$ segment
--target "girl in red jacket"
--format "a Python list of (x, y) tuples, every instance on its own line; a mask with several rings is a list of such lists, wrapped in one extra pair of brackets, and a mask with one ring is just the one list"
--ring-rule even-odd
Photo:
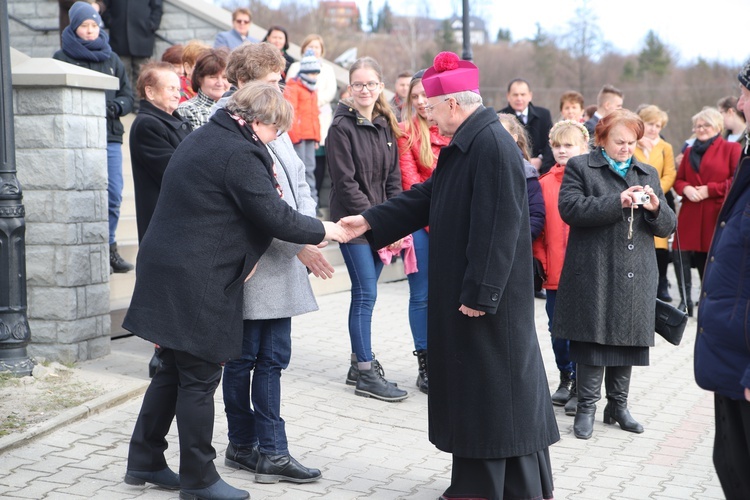
[[(424, 182), (431, 176), (436, 165), (440, 149), (449, 143), (450, 139), (439, 134), (436, 126), (428, 123), (426, 107), (428, 103), (422, 83), (423, 70), (418, 72), (412, 77), (402, 115), (404, 119), (399, 125), (404, 134), (398, 139), (399, 163), (403, 190), (410, 190), (412, 185)], [(414, 353), (418, 359), (418, 374), (416, 385), (423, 393), (428, 393), (427, 352), (427, 310), (428, 288), (427, 265), (429, 253), (428, 227), (413, 233), (413, 245), (416, 253), (418, 272), (407, 274), (410, 289), (409, 310), (409, 320), (415, 347)]]
[(297, 76), (287, 79), (284, 91), (284, 97), (293, 105), (295, 116), (289, 135), (297, 154), (305, 165), (306, 180), (310, 187), (312, 197), (318, 204), (318, 195), (315, 179), (315, 152), (321, 140), (318, 101), (318, 97), (316, 87), (317, 79), (321, 69), (320, 63), (312, 49), (308, 49), (300, 62), (300, 67)]
[[(569, 227), (561, 218), (558, 208), (558, 197), (566, 164), (570, 158), (588, 152), (589, 134), (585, 127), (579, 122), (571, 120), (562, 120), (553, 126), (549, 135), (550, 144), (556, 163), (549, 172), (541, 176), (539, 180), (544, 200), (546, 214), (543, 231), (533, 243), (533, 256), (540, 261), (546, 275), (546, 280), (542, 285), (546, 290), (546, 310), (551, 328), (555, 305), (556, 294), (563, 265), (568, 238)], [(560, 406), (565, 405), (565, 414), (575, 416), (577, 404), (575, 377), (575, 364), (569, 360), (569, 340), (558, 339), (553, 336), (552, 343), (556, 363), (560, 373), (560, 385), (552, 397), (553, 404)]]

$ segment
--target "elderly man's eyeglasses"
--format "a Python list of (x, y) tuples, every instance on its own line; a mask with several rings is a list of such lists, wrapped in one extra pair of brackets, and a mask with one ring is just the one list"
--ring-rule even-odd
[(426, 112), (431, 113), (434, 109), (434, 108), (440, 104), (449, 100), (450, 100), (450, 97), (448, 97), (439, 102), (434, 104), (425, 106), (424, 109)]
[(365, 83), (358, 83), (360, 82), (350, 84), (351, 88), (356, 92), (361, 92), (365, 87), (369, 91), (374, 91), (380, 86), (380, 82), (372, 81)]

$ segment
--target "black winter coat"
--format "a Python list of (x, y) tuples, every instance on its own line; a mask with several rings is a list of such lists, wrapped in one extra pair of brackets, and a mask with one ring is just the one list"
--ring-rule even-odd
[(163, 11), (163, 0), (104, 0), (106, 9), (102, 14), (102, 19), (109, 30), (110, 42), (113, 51), (122, 56), (128, 56), (148, 58), (153, 55), (155, 40), (155, 32), (159, 28)]
[[(542, 156), (542, 166), (540, 170), (540, 174), (546, 173), (551, 169), (555, 162), (549, 143), (549, 133), (553, 125), (550, 111), (546, 108), (535, 106), (530, 102), (528, 106), (528, 111), (527, 122), (524, 126), (531, 144), (531, 158)], [(499, 112), (516, 115), (516, 111), (512, 107), (508, 106)]]
[(135, 289), (123, 327), (137, 335), (161, 346), (187, 352), (209, 362), (222, 362), (240, 357), (243, 337), (242, 316), (243, 283), (274, 237), (301, 244), (319, 244), (325, 236), (323, 224), (317, 219), (301, 215), (281, 199), (273, 181), (272, 160), (265, 146), (220, 109), (208, 123), (188, 136), (176, 149), (165, 172), (157, 206), (138, 252)]
[(123, 138), (124, 128), (119, 118), (131, 112), (133, 108), (134, 100), (132, 89), (123, 64), (116, 53), (112, 53), (110, 58), (101, 62), (80, 60), (71, 58), (61, 50), (57, 50), (52, 58), (118, 78), (120, 87), (116, 90), (105, 90), (105, 94), (106, 104), (108, 105), (112, 102), (116, 102), (119, 106), (120, 114), (114, 118), (107, 114), (107, 143), (112, 142), (123, 143)]
[[(371, 207), (379, 204), (401, 192), (402, 188), (397, 142), (385, 117), (381, 115), (375, 117), (372, 122), (368, 121), (349, 104), (342, 101), (337, 108), (326, 141), (326, 160), (332, 183), (330, 194), (330, 218), (335, 222), (348, 215), (358, 215)], [(366, 243), (365, 237), (352, 239), (352, 243)]]
[[(428, 347), (430, 359), (429, 439), (441, 450), (463, 457), (489, 459), (523, 456), (542, 450), (559, 439), (558, 432), (535, 328), (531, 243), (525, 175), (516, 144), (497, 119), (495, 110), (481, 107), (458, 128), (450, 144), (441, 150), (432, 178), (363, 213), (372, 228), (368, 235), (374, 248), (379, 248), (426, 225), (430, 226), (428, 316)], [(474, 319), (458, 311), (461, 304), (487, 313)]]
[(129, 140), (131, 161), (133, 176), (138, 234), (138, 241), (142, 241), (157, 203), (164, 173), (173, 153), (181, 142), (192, 130), (189, 123), (183, 120), (175, 113), (171, 115), (156, 107), (147, 100), (141, 100), (138, 114), (131, 127)]

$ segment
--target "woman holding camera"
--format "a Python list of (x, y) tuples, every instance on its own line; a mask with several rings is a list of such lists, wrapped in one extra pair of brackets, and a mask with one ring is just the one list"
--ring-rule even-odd
[(570, 340), (570, 359), (577, 364), (578, 402), (573, 431), (577, 438), (588, 439), (592, 434), (597, 401), (601, 398), (602, 377), (605, 384), (607, 404), (604, 410), (604, 422), (610, 424), (617, 422), (623, 430), (640, 434), (644, 429), (629, 413), (627, 404), (632, 366), (646, 366), (649, 362), (649, 347), (654, 345), (655, 304), (658, 272), (653, 240), (654, 236), (666, 237), (675, 229), (676, 216), (665, 200), (656, 169), (633, 158), (637, 142), (644, 134), (644, 122), (635, 114), (626, 110), (618, 110), (601, 119), (595, 129), (596, 148), (590, 153), (568, 160), (559, 195), (560, 216), (570, 227), (569, 239), (557, 294), (552, 329), (553, 336)]

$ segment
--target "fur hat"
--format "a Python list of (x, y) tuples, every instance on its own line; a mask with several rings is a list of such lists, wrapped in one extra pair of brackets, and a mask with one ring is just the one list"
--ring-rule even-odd
[(76, 1), (71, 7), (69, 11), (70, 27), (74, 32), (85, 21), (91, 19), (95, 21), (97, 25), (102, 26), (102, 21), (99, 14), (90, 3), (82, 1)]
[(743, 86), (749, 90), (750, 90), (750, 62), (749, 60), (738, 74), (738, 79)]
[(300, 62), (299, 74), (308, 73), (320, 73), (321, 69), (321, 65), (313, 50), (308, 48), (305, 52)]
[(457, 54), (450, 52), (441, 52), (434, 59), (433, 66), (426, 70), (422, 78), (422, 83), (427, 97), (431, 97), (466, 91), (470, 91), (479, 94), (479, 70), (473, 63), (459, 59)]

